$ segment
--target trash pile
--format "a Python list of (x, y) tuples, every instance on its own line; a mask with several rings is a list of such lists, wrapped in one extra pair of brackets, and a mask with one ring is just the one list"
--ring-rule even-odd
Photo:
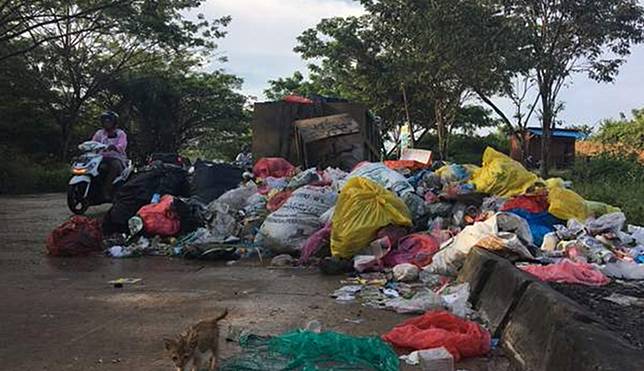
[[(465, 164), (429, 163), (407, 160), (357, 164), (349, 173), (337, 168), (300, 170), (282, 158), (262, 158), (254, 165), (252, 177), (242, 177), (242, 171), (225, 164), (198, 163), (191, 182), (185, 170), (161, 165), (144, 171), (122, 188), (103, 223), (103, 233), (122, 233), (119, 238), (108, 240), (104, 247), (109, 256), (169, 255), (195, 259), (234, 260), (253, 255), (272, 257), (275, 265), (316, 265), (325, 273), (352, 273), (331, 296), (341, 303), (357, 301), (367, 306), (420, 316), (405, 322), (383, 336), (384, 340), (401, 349), (422, 351), (443, 346), (456, 361), (463, 357), (483, 355), (490, 350), (490, 334), (472, 319), (477, 318), (468, 305), (469, 285), (454, 282), (468, 254), (474, 248), (483, 248), (508, 258), (523, 270), (545, 281), (604, 286), (611, 278), (644, 279), (644, 227), (626, 225), (625, 215), (613, 206), (586, 200), (570, 189), (570, 184), (560, 178), (544, 180), (504, 154), (489, 147), (484, 153), (481, 167)], [(305, 333), (293, 333), (271, 340), (262, 340), (262, 347), (280, 347), (280, 357), (294, 357), (281, 343), (293, 337), (305, 337)], [(54, 237), (49, 251), (61, 256)], [(414, 354), (415, 361), (438, 353)]]

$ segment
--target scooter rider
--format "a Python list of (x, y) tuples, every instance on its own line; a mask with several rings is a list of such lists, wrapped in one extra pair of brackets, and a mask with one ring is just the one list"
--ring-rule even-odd
[(106, 176), (103, 187), (103, 194), (106, 200), (111, 200), (113, 193), (113, 182), (121, 173), (125, 169), (127, 158), (126, 152), (127, 142), (127, 134), (122, 130), (117, 128), (118, 122), (118, 114), (112, 111), (106, 111), (100, 117), (102, 128), (95, 132), (92, 140), (109, 146), (102, 152), (103, 160), (101, 166), (105, 166), (105, 172)]

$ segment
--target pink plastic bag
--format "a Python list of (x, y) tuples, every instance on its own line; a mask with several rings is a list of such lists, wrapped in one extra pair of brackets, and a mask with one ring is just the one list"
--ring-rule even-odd
[(414, 264), (421, 268), (431, 264), (433, 255), (439, 250), (440, 246), (436, 238), (431, 235), (423, 233), (416, 233), (404, 237), (398, 241), (398, 247), (392, 250), (386, 255), (382, 259), (386, 267), (393, 267), (399, 264), (406, 263)]
[(417, 350), (444, 347), (451, 353), (457, 362), (462, 358), (483, 356), (489, 352), (491, 337), (488, 331), (484, 329), (477, 323), (460, 318), (446, 311), (430, 311), (422, 315), (408, 320), (400, 324), (382, 336), (384, 340), (397, 347), (409, 350)]
[(581, 262), (574, 262), (566, 259), (559, 263), (544, 266), (538, 265), (521, 266), (521, 269), (537, 277), (543, 281), (550, 282), (588, 285), (589, 286), (602, 286), (608, 284), (610, 281), (604, 274), (589, 264)]
[(300, 251), (300, 257), (297, 263), (301, 265), (307, 263), (309, 259), (323, 247), (326, 242), (327, 245), (330, 241), (331, 233), (331, 224), (329, 223), (311, 235), (306, 241)]
[(254, 176), (258, 178), (265, 178), (270, 176), (278, 178), (286, 177), (292, 175), (295, 169), (295, 167), (286, 160), (282, 158), (260, 158), (254, 166), (253, 171)]

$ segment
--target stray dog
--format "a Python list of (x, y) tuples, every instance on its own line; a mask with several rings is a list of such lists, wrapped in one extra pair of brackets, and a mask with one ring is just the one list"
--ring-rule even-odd
[(217, 366), (218, 346), (219, 331), (218, 322), (224, 318), (228, 313), (227, 308), (223, 313), (214, 319), (201, 321), (189, 328), (176, 339), (164, 339), (165, 347), (176, 366), (178, 371), (197, 371), (206, 370), (211, 371), (215, 370)]

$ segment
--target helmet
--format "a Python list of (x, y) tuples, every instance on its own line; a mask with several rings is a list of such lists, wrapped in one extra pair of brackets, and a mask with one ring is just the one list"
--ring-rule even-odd
[(101, 123), (110, 122), (114, 122), (112, 123), (116, 124), (118, 120), (118, 114), (112, 111), (107, 111), (103, 113), (102, 113), (100, 117), (100, 119)]

